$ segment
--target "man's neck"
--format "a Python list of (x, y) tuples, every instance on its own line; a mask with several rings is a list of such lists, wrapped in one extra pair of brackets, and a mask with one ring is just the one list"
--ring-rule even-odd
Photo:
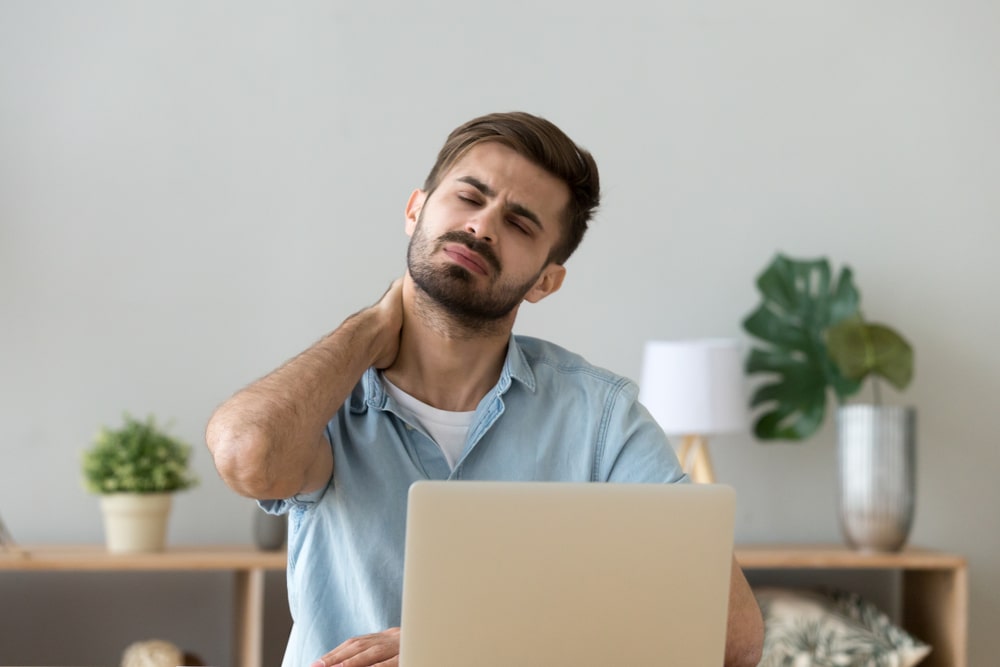
[(403, 299), (404, 319), (399, 352), (393, 364), (384, 371), (390, 381), (405, 392), (438, 409), (453, 411), (470, 411), (476, 409), (480, 400), (498, 381), (506, 355), (516, 310), (505, 320), (472, 330), (452, 318), (437, 305), (429, 302), (407, 276), (404, 286)]

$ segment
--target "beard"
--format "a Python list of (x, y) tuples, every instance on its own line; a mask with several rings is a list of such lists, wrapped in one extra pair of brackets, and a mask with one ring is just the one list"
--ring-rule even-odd
[[(470, 234), (462, 231), (450, 231), (433, 240), (424, 233), (422, 211), (407, 250), (407, 264), (409, 272), (416, 286), (441, 307), (444, 311), (465, 328), (475, 330), (485, 328), (505, 318), (518, 307), (541, 275), (541, 270), (533, 277), (522, 283), (504, 283), (502, 266), (490, 245)], [(447, 243), (460, 243), (477, 253), (494, 269), (492, 281), (487, 288), (477, 288), (475, 277), (466, 267), (452, 264), (442, 267), (434, 263), (432, 256)]]

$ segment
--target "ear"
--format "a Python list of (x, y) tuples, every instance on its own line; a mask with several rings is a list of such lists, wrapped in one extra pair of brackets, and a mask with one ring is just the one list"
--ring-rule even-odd
[(411, 237), (419, 218), (419, 215), (427, 196), (423, 190), (419, 189), (414, 189), (408, 200), (405, 211), (406, 223), (406, 234)]
[(551, 263), (544, 268), (542, 273), (534, 285), (525, 296), (525, 300), (531, 303), (536, 303), (544, 298), (557, 291), (561, 286), (566, 274), (566, 270), (564, 266), (559, 264)]

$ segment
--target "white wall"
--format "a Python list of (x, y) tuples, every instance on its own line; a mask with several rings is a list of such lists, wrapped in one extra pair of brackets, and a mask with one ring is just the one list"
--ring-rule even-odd
[[(403, 207), (451, 127), (479, 113), (522, 108), (551, 118), (595, 153), (602, 168), (605, 202), (558, 295), (523, 310), (519, 330), (555, 340), (622, 374), (637, 378), (643, 341), (653, 338), (742, 335), (739, 322), (758, 302), (752, 280), (778, 249), (799, 257), (823, 255), (854, 267), (868, 317), (893, 324), (911, 339), (917, 354), (916, 383), (901, 397), (919, 409), (919, 504), (912, 542), (967, 555), (971, 566), (971, 665), (991, 664), (1000, 647), (992, 622), (1000, 612), (1000, 535), (992, 510), (1000, 504), (997, 399), (1000, 389), (997, 247), (1000, 243), (1000, 6), (988, 1), (849, 3), (624, 0), (585, 10), (577, 2), (431, 3), (0, 1), (0, 511), (16, 538), (25, 543), (100, 542), (98, 504), (79, 485), (79, 455), (100, 424), (117, 422), (123, 410), (174, 420), (175, 431), (200, 446), (205, 422), (217, 402), (301, 349), (377, 296), (404, 267)], [(718, 476), (739, 491), (739, 541), (841, 541), (836, 523), (834, 430), (829, 425), (804, 444), (757, 444), (748, 435), (719, 438), (713, 449)], [(77, 611), (64, 578), (36, 589), (0, 576), (0, 598), (17, 595), (18, 605), (0, 604), (0, 628), (17, 627), (14, 616), (38, 619), (23, 631), (0, 634), (0, 660), (111, 664), (120, 645), (110, 638), (91, 656), (70, 651), (86, 637), (69, 634), (59, 646), (42, 640)], [(203, 483), (178, 498), (169, 537), (173, 543), (249, 542), (252, 506), (221, 485), (203, 448), (194, 461)], [(218, 628), (177, 629), (175, 609), (164, 609), (149, 634), (178, 634), (218, 665), (229, 660), (229, 647)], [(229, 599), (205, 586), (191, 593), (209, 618), (227, 613)], [(126, 591), (113, 604), (135, 606)]]

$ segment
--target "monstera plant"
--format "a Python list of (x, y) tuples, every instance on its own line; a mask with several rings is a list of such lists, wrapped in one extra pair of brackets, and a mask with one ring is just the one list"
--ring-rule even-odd
[(765, 374), (768, 380), (757, 388), (751, 399), (751, 408), (762, 408), (754, 426), (756, 437), (766, 440), (803, 440), (812, 435), (824, 422), (831, 393), (841, 405), (860, 390), (866, 377), (872, 376), (876, 403), (879, 399), (877, 378), (883, 378), (898, 389), (904, 389), (912, 379), (913, 351), (908, 342), (894, 330), (884, 325), (868, 322), (861, 315), (859, 294), (850, 268), (843, 266), (834, 281), (828, 259), (795, 260), (779, 253), (758, 277), (756, 283), (762, 298), (760, 305), (743, 322), (744, 330), (760, 340), (761, 346), (752, 348), (745, 363), (748, 374)]

